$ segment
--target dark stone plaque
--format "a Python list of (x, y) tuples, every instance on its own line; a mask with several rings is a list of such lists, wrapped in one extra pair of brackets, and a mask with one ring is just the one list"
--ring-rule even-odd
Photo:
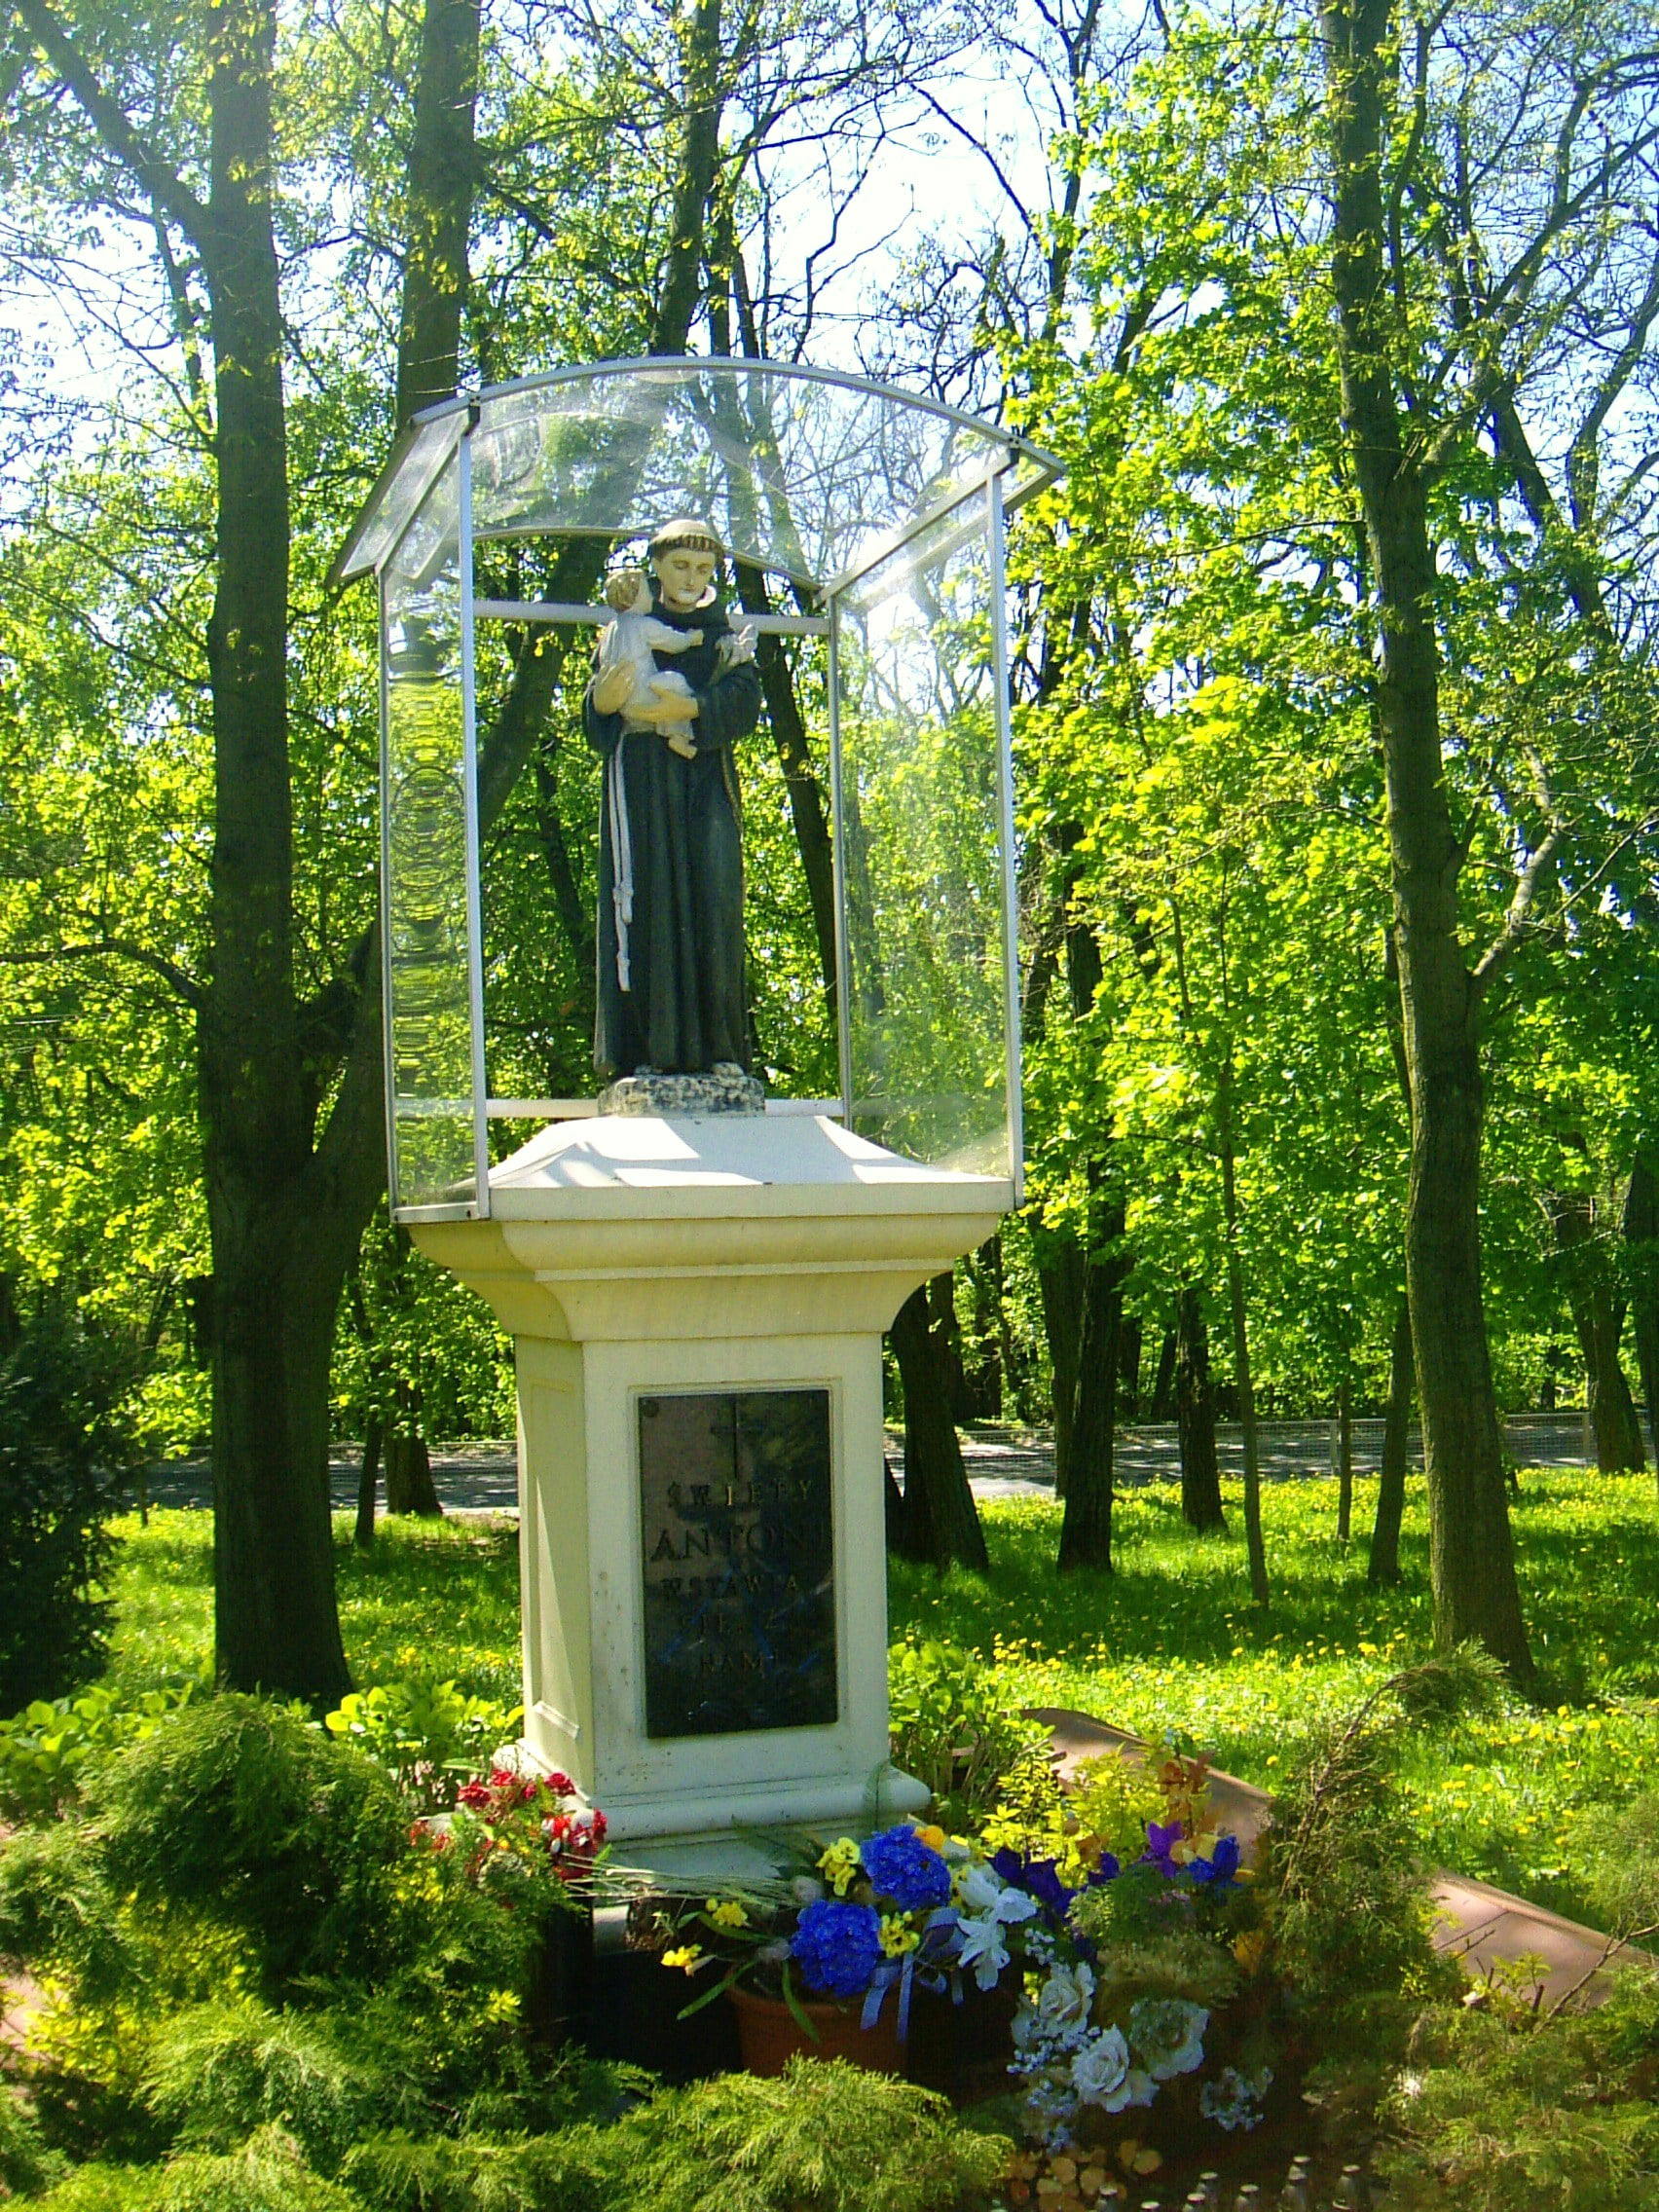
[(837, 1717), (829, 1390), (759, 1389), (645, 1396), (639, 1406), (647, 1736), (665, 1738), (828, 1724)]

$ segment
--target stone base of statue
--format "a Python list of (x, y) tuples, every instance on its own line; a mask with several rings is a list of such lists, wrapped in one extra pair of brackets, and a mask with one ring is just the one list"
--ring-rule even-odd
[(525, 1759), (566, 1773), (607, 1814), (622, 1862), (701, 1876), (710, 1841), (752, 1826), (871, 1823), (919, 1808), (926, 1793), (888, 1765), (881, 1335), (907, 1293), (991, 1235), (1014, 1198), (1008, 1180), (922, 1166), (863, 1140), (826, 1117), (720, 1113), (703, 1119), (618, 1114), (551, 1125), (491, 1174), (491, 1219), (410, 1225), (417, 1243), (487, 1299), (514, 1339), (518, 1378)]
[(765, 1112), (766, 1094), (763, 1084), (734, 1063), (719, 1063), (710, 1073), (665, 1074), (645, 1070), (614, 1081), (599, 1093), (598, 1110), (601, 1115), (668, 1117), (698, 1117), (717, 1114), (759, 1114)]

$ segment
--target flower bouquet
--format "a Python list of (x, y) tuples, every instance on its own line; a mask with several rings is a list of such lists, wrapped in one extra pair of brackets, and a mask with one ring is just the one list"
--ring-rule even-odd
[(1087, 1770), (1077, 1792), (1063, 1800), (1050, 1771), (1033, 1765), (1014, 1777), (984, 1836), (990, 1870), (1037, 1909), (1019, 1928), (1026, 1992), (1014, 2018), (1013, 2073), (1023, 2085), (1026, 2123), (1033, 2138), (1052, 2150), (1076, 2143), (1111, 2146), (1130, 2172), (1152, 2170), (1162, 2160), (1151, 2135), (1192, 2146), (1257, 2125), (1282, 2046), (1276, 1991), (1266, 1970), (1268, 1937), (1258, 1898), (1245, 1873), (1236, 1836), (1219, 1830), (1211, 1817), (1206, 1760), (1172, 1756), (1146, 1772), (1113, 1754)]
[(769, 1893), (754, 1889), (715, 1896), (672, 1920), (661, 1962), (694, 1976), (708, 1972), (713, 1978), (681, 2014), (686, 2016), (730, 1991), (777, 1998), (812, 2044), (823, 2040), (810, 2001), (828, 2002), (855, 2014), (862, 2032), (873, 2032), (892, 1999), (891, 2025), (901, 2045), (907, 2033), (912, 1996), (917, 1987), (961, 1997), (964, 1975), (989, 1990), (1011, 1963), (1009, 1933), (1040, 1911), (1035, 1898), (1004, 1877), (973, 1846), (905, 1823), (879, 1831), (861, 1843), (845, 1835), (804, 1855), (803, 1869)]
[(566, 1887), (587, 1886), (606, 1852), (607, 1823), (604, 1813), (586, 1801), (567, 1775), (526, 1776), (498, 1766), (485, 1778), (474, 1778), (458, 1788), (454, 1813), (416, 1820), (410, 1830), (411, 1841), (427, 1843), (435, 1852), (461, 1851), (473, 1881), (504, 1878), (509, 1868), (550, 1869)]

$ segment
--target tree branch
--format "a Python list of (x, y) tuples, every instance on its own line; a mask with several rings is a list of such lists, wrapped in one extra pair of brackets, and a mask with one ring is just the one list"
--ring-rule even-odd
[(202, 986), (175, 963), (152, 949), (124, 939), (105, 939), (79, 944), (64, 945), (38, 952), (0, 951), (0, 966), (40, 966), (75, 959), (107, 956), (119, 957), (143, 965), (162, 977), (192, 1010), (200, 1013), (205, 997)]
[(130, 170), (156, 203), (187, 234), (206, 261), (213, 247), (211, 211), (134, 129), (119, 102), (108, 93), (55, 13), (40, 0), (15, 0), (17, 15), (70, 91), (110, 152)]
[(1542, 890), (1554, 878), (1554, 866), (1562, 839), (1560, 824), (1551, 827), (1523, 868), (1502, 928), (1471, 973), (1471, 989), (1476, 997), (1482, 995), (1537, 927), (1534, 917)]

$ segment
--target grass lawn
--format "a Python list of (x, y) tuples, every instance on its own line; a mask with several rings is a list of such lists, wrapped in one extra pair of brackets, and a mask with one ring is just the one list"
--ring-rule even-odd
[[(1409, 1501), (1400, 1590), (1375, 1593), (1364, 1584), (1365, 1545), (1337, 1545), (1335, 1484), (1311, 1480), (1267, 1486), (1263, 1507), (1274, 1604), (1264, 1616), (1249, 1605), (1237, 1497), (1229, 1494), (1231, 1533), (1201, 1540), (1184, 1530), (1173, 1485), (1129, 1492), (1117, 1506), (1118, 1573), (1055, 1579), (1057, 1508), (1042, 1500), (983, 1508), (993, 1566), (989, 1576), (892, 1568), (893, 1627), (949, 1639), (981, 1651), (1014, 1702), (1069, 1705), (1147, 1734), (1182, 1730), (1232, 1771), (1270, 1788), (1317, 1715), (1346, 1707), (1385, 1672), (1427, 1649), (1427, 1563), (1420, 1486)], [(1513, 1515), (1529, 1619), (1545, 1687), (1539, 1707), (1519, 1702), (1414, 1747), (1407, 1780), (1425, 1851), (1439, 1862), (1587, 1918), (1581, 1868), (1604, 1816), (1659, 1772), (1659, 1503), (1652, 1479), (1574, 1471), (1528, 1472)], [(346, 1516), (336, 1520), (346, 1648), (359, 1682), (452, 1677), (465, 1689), (512, 1701), (518, 1691), (516, 1547), (512, 1535), (467, 1524), (387, 1523), (370, 1560), (353, 1553)], [(210, 1517), (173, 1510), (123, 1523), (114, 1674), (133, 1686), (201, 1668), (210, 1647)], [(1354, 1527), (1368, 1529), (1375, 1486), (1356, 1483)]]

